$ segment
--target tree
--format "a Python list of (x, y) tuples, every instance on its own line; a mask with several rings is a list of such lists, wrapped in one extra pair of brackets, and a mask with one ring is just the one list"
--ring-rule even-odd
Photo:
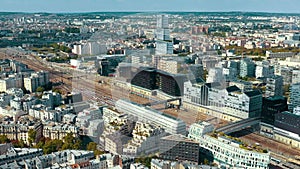
[(55, 88), (51, 91), (61, 94), (62, 94), (62, 92), (59, 88)]
[(25, 144), (23, 140), (12, 140), (11, 142), (14, 147), (17, 148), (24, 148), (25, 146)]
[(30, 145), (32, 145), (32, 143), (35, 143), (36, 139), (36, 131), (32, 129), (29, 129), (28, 134), (28, 140)]
[(77, 149), (75, 150), (81, 149), (82, 145), (82, 141), (80, 139), (73, 137), (72, 133), (68, 133), (63, 139), (64, 144), (63, 144), (62, 148), (63, 150), (68, 149)]
[(0, 144), (3, 144), (11, 142), (10, 141), (7, 137), (6, 135), (0, 135)]
[(136, 158), (135, 161), (136, 163), (140, 163), (144, 165), (149, 168), (151, 167), (151, 162), (152, 158), (157, 158), (157, 156), (147, 156), (149, 157), (144, 157)]
[(86, 149), (89, 151), (93, 151), (95, 156), (100, 155), (106, 153), (104, 151), (98, 150), (97, 145), (98, 144), (94, 142), (91, 142), (87, 145)]
[(53, 140), (46, 141), (45, 145), (43, 146), (43, 150), (45, 154), (48, 154), (53, 152), (58, 151), (62, 148), (63, 144), (64, 143), (60, 140), (57, 139)]
[(209, 160), (205, 158), (204, 160), (204, 164), (207, 165), (209, 165)]
[(40, 93), (44, 92), (44, 88), (42, 86), (38, 86), (40, 87), (37, 87), (36, 92), (42, 92)]
[(93, 151), (97, 149), (97, 143), (93, 142), (90, 142), (87, 146), (86, 150), (87, 149), (89, 151)]

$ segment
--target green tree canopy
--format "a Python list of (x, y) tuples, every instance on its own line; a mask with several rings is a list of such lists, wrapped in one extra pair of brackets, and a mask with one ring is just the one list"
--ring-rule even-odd
[(7, 137), (6, 135), (0, 135), (0, 143), (3, 144), (11, 142), (10, 141)]
[(38, 88), (37, 86), (36, 92), (44, 92), (45, 89), (41, 86), (39, 86)]
[(36, 140), (36, 131), (33, 129), (29, 129), (28, 134), (28, 139), (30, 146), (33, 142), (34, 144)]

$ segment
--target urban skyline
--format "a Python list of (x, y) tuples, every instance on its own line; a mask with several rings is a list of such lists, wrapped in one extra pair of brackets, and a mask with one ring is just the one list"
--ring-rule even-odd
[(79, 0), (73, 0), (72, 2), (64, 0), (62, 1), (56, 0), (50, 1), (44, 2), (46, 1), (29, 0), (25, 1), (19, 0), (10, 1), (12, 0), (2, 0), (1, 4), (0, 11), (5, 12), (39, 12), (60, 13), (103, 12), (123, 12), (127, 11), (140, 12), (164, 12), (168, 11), (179, 12), (228, 12), (232, 11), (255, 12), (285, 13), (299, 13), (298, 7), (300, 4), (300, 2), (296, 0), (289, 0), (285, 1), (281, 0), (275, 2), (271, 0), (262, 0), (264, 1), (255, 0), (243, 1), (245, 0), (222, 1), (214, 0), (210, 1), (200, 0), (193, 0), (181, 1), (177, 0), (173, 1), (169, 0), (161, 1), (159, 3), (145, 0), (140, 1), (136, 0), (129, 1), (123, 0), (114, 0), (107, 2), (103, 0), (89, 0), (84, 2)]
[[(0, 168), (33, 168), (146, 169), (174, 169), (178, 168), (193, 169), (199, 168), (222, 169), (236, 168), (255, 169), (287, 169), (300, 168), (300, 14), (240, 12), (257, 6), (256, 10), (267, 8), (292, 12), (291, 0), (283, 6), (282, 1), (275, 4), (268, 0), (269, 6), (254, 0), (244, 2), (237, 0), (218, 2), (214, 0), (208, 2), (200, 0), (172, 1), (167, 0), (160, 3), (138, 1), (114, 0), (107, 2), (100, 0), (88, 0), (79, 9), (79, 1), (65, 1), (41, 2), (16, 0), (10, 2), (6, 9), (51, 11), (47, 13), (0, 12)], [(202, 9), (239, 9), (239, 12), (179, 12), (186, 9), (192, 10), (202, 5)], [(138, 9), (144, 12), (81, 12), (87, 9), (96, 10), (121, 10)], [(145, 12), (148, 8), (159, 12)], [(174, 12), (161, 12), (170, 9)], [(61, 10), (66, 13), (54, 13)]]

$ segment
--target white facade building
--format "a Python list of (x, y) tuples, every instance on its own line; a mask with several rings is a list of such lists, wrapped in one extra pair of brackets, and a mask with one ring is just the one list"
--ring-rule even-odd
[[(260, 115), (262, 108), (262, 94), (258, 91), (252, 91), (242, 92), (238, 87), (234, 86), (229, 87), (225, 89), (219, 88), (211, 88), (208, 93), (208, 100), (210, 108), (223, 112), (225, 114), (238, 119), (244, 119), (252, 117), (257, 117)], [(228, 119), (226, 120), (230, 120), (232, 119)]]
[(283, 94), (283, 77), (281, 76), (271, 76), (273, 77), (268, 77), (266, 81), (266, 88), (265, 95), (266, 97), (275, 96), (282, 96)]
[(154, 153), (159, 151), (159, 144), (160, 138), (161, 138), (167, 135), (162, 128), (153, 126), (149, 124), (140, 122), (137, 122), (135, 127), (132, 133), (133, 137), (131, 141), (125, 145), (124, 146), (123, 150), (123, 154), (126, 155), (134, 157), (141, 155), (146, 155)]
[(223, 69), (221, 68), (217, 68), (218, 67), (214, 68), (211, 68), (208, 72), (208, 76), (206, 82), (209, 83), (217, 82), (221, 83), (225, 83), (225, 78), (223, 74)]
[(274, 69), (270, 66), (269, 62), (265, 61), (261, 61), (263, 62), (256, 62), (257, 66), (256, 64), (255, 73), (255, 77), (258, 78), (264, 77), (268, 77), (272, 75), (274, 75)]
[(49, 82), (49, 72), (39, 71), (41, 72), (32, 73), (30, 77), (28, 77), (24, 78), (24, 85), (25, 89), (31, 92), (35, 92), (38, 87), (41, 86), (47, 85)]
[(162, 127), (167, 133), (174, 134), (181, 134), (185, 135), (186, 133), (186, 124), (181, 120), (169, 115), (164, 114), (161, 112), (154, 109), (137, 104), (129, 101), (123, 100), (118, 100), (115, 105), (116, 105), (116, 109), (121, 112), (137, 117), (139, 121), (147, 122), (154, 125)]
[(189, 138), (199, 142), (201, 148), (200, 149), (203, 153), (207, 153), (207, 155), (212, 157), (217, 164), (219, 164), (219, 167), (234, 168), (260, 169), (267, 169), (270, 162), (270, 154), (266, 150), (258, 149), (249, 150), (245, 147), (243, 147), (243, 143), (236, 140), (230, 139), (225, 136), (219, 136), (215, 133), (211, 134), (206, 134), (202, 131), (211, 131), (211, 126), (207, 124), (207, 129), (203, 128), (203, 125), (193, 124), (189, 131), (188, 139)]

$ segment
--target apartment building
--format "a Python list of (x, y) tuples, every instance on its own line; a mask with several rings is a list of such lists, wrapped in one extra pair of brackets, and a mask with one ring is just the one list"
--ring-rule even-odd
[(51, 122), (46, 122), (48, 123), (44, 123), (42, 133), (43, 131), (43, 135), (45, 138), (56, 139), (63, 140), (64, 137), (68, 135), (66, 134), (72, 134), (73, 137), (78, 137), (79, 135), (79, 128), (76, 126), (68, 124), (62, 124)]
[[(197, 125), (197, 124), (192, 126), (189, 133), (188, 138), (195, 140), (199, 143), (201, 155), (205, 156), (209, 159), (211, 159), (219, 165), (219, 167), (234, 168), (263, 169), (267, 169), (270, 162), (270, 153), (258, 146), (251, 146), (241, 142), (240, 140), (228, 137), (224, 135), (220, 135), (216, 133), (202, 133), (197, 131), (203, 131), (203, 127)], [(212, 130), (208, 128), (207, 131)]]
[(146, 155), (158, 152), (159, 148), (159, 142), (161, 137), (166, 136), (167, 132), (166, 134), (165, 132), (162, 128), (154, 126), (150, 124), (141, 122), (136, 122), (135, 128), (133, 130), (132, 134), (133, 136), (131, 140), (125, 145), (124, 146), (123, 150), (123, 154), (126, 155), (134, 157), (141, 155)]
[[(1, 154), (0, 157), (0, 168), (10, 168), (6, 166), (8, 165), (6, 164), (19, 162), (21, 161), (31, 159), (37, 157), (35, 156), (39, 156), (43, 155), (43, 151), (42, 149), (28, 148), (15, 148), (10, 145), (10, 146), (5, 147), (6, 150), (5, 153)], [(11, 168), (16, 168), (14, 167), (13, 167)]]
[(49, 82), (49, 72), (39, 71), (41, 72), (38, 72), (32, 73), (30, 77), (25, 77), (24, 80), (24, 85), (25, 89), (31, 92), (35, 92), (38, 87), (41, 86), (47, 85)]

